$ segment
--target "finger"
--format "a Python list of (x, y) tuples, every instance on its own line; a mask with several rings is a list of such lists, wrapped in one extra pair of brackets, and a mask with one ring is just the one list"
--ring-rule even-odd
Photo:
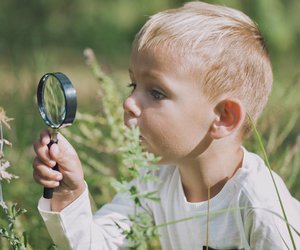
[(62, 134), (58, 133), (57, 136), (57, 140), (58, 140), (57, 144), (59, 145), (59, 150), (61, 154), (70, 153), (74, 154), (75, 152), (74, 148), (72, 146), (69, 142)]
[(33, 146), (35, 152), (38, 158), (42, 161), (47, 165), (50, 167), (54, 167), (56, 163), (53, 159), (51, 159), (49, 154), (49, 150), (46, 144), (41, 143), (41, 140), (39, 140), (35, 142)]
[(59, 165), (60, 166), (64, 168), (70, 166), (74, 166), (81, 165), (77, 154), (75, 150), (65, 137), (58, 133), (57, 137), (58, 139), (58, 143), (52, 145), (49, 151), (49, 154), (51, 159), (56, 161)]
[(38, 176), (42, 179), (49, 181), (58, 181), (62, 180), (63, 176), (62, 175), (59, 171), (54, 170), (50, 167), (44, 164), (39, 158), (35, 158), (33, 162), (33, 169), (34, 175)]
[(44, 179), (36, 173), (33, 173), (33, 177), (35, 181), (45, 187), (50, 188), (55, 188), (59, 186), (60, 184), (60, 182), (59, 181), (51, 180), (46, 180)]
[(48, 145), (50, 143), (51, 139), (50, 135), (48, 130), (43, 130), (45, 131), (42, 131), (40, 135), (40, 139), (41, 145)]

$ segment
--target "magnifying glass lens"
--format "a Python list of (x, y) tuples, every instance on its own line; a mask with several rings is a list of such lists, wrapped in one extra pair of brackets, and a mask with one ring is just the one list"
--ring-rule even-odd
[(43, 94), (43, 101), (45, 114), (48, 120), (53, 126), (58, 127), (62, 124), (65, 119), (66, 115), (66, 103), (64, 93), (60, 83), (57, 78), (51, 75), (50, 75), (47, 80), (44, 87)]

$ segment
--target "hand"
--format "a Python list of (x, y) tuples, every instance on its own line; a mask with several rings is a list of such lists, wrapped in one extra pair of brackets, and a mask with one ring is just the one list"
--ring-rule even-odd
[[(33, 176), (36, 181), (37, 182), (45, 187), (51, 188), (55, 188), (51, 202), (51, 206), (52, 210), (57, 211), (61, 210), (81, 195), (85, 188), (84, 177), (81, 163), (75, 150), (67, 140), (60, 134), (57, 135), (58, 143), (54, 145), (53, 143), (49, 150), (47, 145), (50, 143), (49, 131), (45, 131), (40, 134), (40, 138), (34, 144), (34, 149), (37, 156), (33, 162)], [(59, 172), (52, 169), (57, 162), (59, 171)]]

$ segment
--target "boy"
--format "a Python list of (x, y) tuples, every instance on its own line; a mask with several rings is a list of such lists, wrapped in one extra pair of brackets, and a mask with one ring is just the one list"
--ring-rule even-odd
[[(148, 21), (137, 35), (133, 45), (130, 67), (132, 93), (124, 102), (124, 119), (127, 126), (138, 126), (141, 132), (141, 143), (151, 152), (162, 157), (160, 170), (152, 172), (162, 180), (159, 184), (143, 184), (138, 179), (133, 182), (143, 190), (159, 190), (160, 202), (147, 202), (156, 225), (206, 213), (208, 204), (211, 212), (227, 209), (231, 211), (210, 217), (208, 233), (206, 230), (206, 217), (178, 223), (164, 227), (159, 230), (162, 249), (243, 249), (284, 249), (293, 247), (284, 221), (274, 214), (278, 214), (283, 217), (275, 190), (269, 173), (261, 158), (241, 147), (243, 139), (250, 130), (247, 113), (256, 121), (266, 104), (272, 83), (272, 71), (266, 47), (256, 25), (245, 14), (232, 9), (199, 2), (191, 2), (178, 9), (169, 10), (156, 14)], [(106, 205), (92, 216), (87, 190), (80, 161), (75, 151), (65, 138), (59, 135), (59, 143), (48, 150), (49, 136), (45, 131), (34, 145), (37, 156), (33, 164), (35, 180), (42, 185), (52, 188), (59, 187), (50, 201), (42, 198), (39, 203), (39, 210), (54, 241), (60, 249), (117, 249), (126, 247), (124, 236), (116, 224), (125, 229), (131, 227), (127, 216), (133, 213), (133, 205), (125, 194), (118, 194), (111, 203)], [(275, 178), (290, 223), (298, 230), (300, 229), (299, 203), (291, 196), (281, 179), (274, 173)], [(296, 246), (300, 247), (299, 237), (293, 233)], [(60, 172), (56, 172), (51, 169), (57, 162)], [(207, 233), (209, 237), (207, 247), (206, 240)], [(210, 189), (210, 200), (207, 194)]]

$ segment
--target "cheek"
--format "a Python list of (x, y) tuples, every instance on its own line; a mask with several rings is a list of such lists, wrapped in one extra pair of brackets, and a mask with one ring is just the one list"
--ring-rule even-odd
[(144, 115), (141, 125), (141, 130), (145, 137), (146, 138), (145, 145), (149, 151), (157, 155), (161, 156), (167, 161), (175, 161), (180, 158), (184, 157), (190, 153), (201, 141), (201, 131), (198, 127), (194, 125), (192, 121), (188, 121), (181, 117), (176, 119), (172, 116), (151, 116)]

